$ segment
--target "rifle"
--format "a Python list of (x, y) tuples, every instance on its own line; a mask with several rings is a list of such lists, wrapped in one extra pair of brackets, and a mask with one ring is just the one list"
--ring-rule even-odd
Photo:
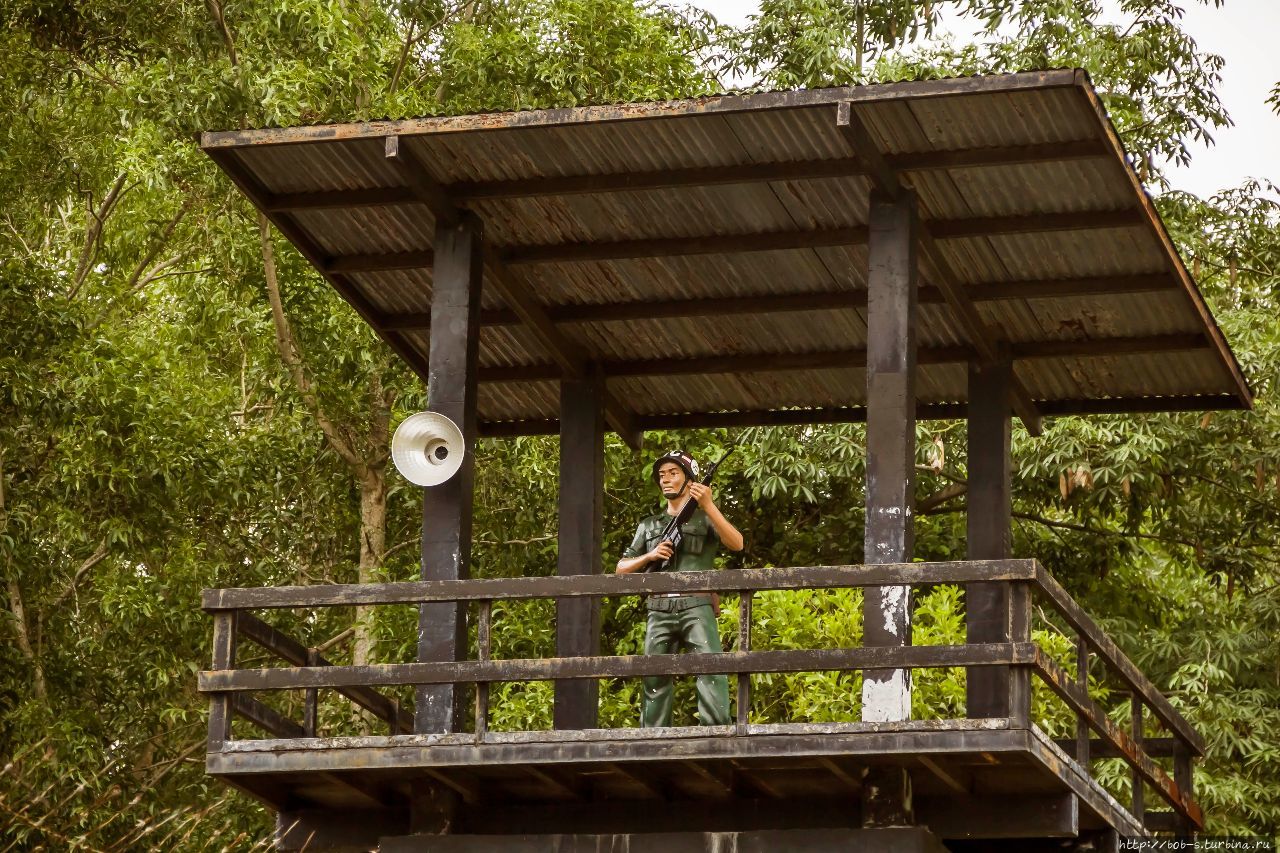
[[(689, 520), (697, 508), (697, 504), (689, 494), (681, 506), (679, 511), (668, 523), (664, 529), (659, 541), (670, 542), (673, 550), (672, 558), (665, 560), (658, 566), (657, 571), (666, 571), (682, 540), (682, 528)], [(710, 466), (700, 483), (704, 485), (710, 484), (719, 466), (736, 450), (737, 441), (719, 459)], [(647, 563), (642, 571), (649, 572), (654, 563)]]

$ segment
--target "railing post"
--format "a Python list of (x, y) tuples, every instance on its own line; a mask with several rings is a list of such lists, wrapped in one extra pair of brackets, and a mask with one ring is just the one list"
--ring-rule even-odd
[[(740, 590), (739, 615), (738, 650), (743, 653), (751, 652), (751, 626), (753, 595), (753, 590)], [(737, 695), (736, 722), (738, 735), (746, 735), (748, 726), (751, 696), (750, 673), (737, 674)]]
[[(1005, 682), (1007, 691), (1008, 715), (1014, 721), (1013, 725), (1024, 728), (1030, 728), (1031, 704), (1031, 669), (1026, 665), (1006, 668), (1007, 676)], [(1029, 582), (1016, 582), (1009, 585), (1009, 641), (1016, 644), (1032, 642), (1032, 590)]]
[[(478, 660), (483, 661), (491, 661), (491, 621), (492, 601), (486, 599), (478, 603), (477, 644)], [(490, 688), (490, 682), (476, 682), (475, 714), (475, 736), (477, 742), (483, 742), (487, 729), (487, 722)]]
[[(1192, 754), (1185, 743), (1175, 733), (1173, 758), (1174, 766), (1174, 781), (1183, 797), (1188, 800), (1194, 797), (1194, 784)], [(1177, 823), (1177, 832), (1180, 837), (1192, 837), (1195, 833), (1195, 826), (1179, 813), (1175, 812)]]
[[(1084, 713), (1077, 713), (1075, 756), (1077, 762), (1090, 776), (1090, 729)], [(1077, 674), (1076, 682), (1083, 695), (1088, 696), (1088, 682), (1090, 659), (1090, 650), (1088, 642), (1084, 634), (1077, 634), (1076, 652)]]
[[(312, 738), (316, 737), (317, 733), (318, 701), (318, 688), (308, 688), (305, 692), (303, 726), (305, 737)], [(311, 667), (319, 666), (320, 654), (316, 648), (308, 648), (306, 655), (306, 666)], [(391, 734), (397, 734), (394, 721)]]
[[(1139, 753), (1145, 752), (1143, 729), (1143, 705), (1140, 697), (1135, 689), (1130, 695), (1132, 737)], [(1145, 810), (1144, 799), (1144, 787), (1143, 777), (1136, 767), (1131, 771), (1132, 789), (1132, 805), (1131, 812), (1137, 820), (1139, 824), (1145, 826), (1144, 815)]]
[[(213, 616), (213, 632), (211, 669), (216, 670), (234, 669), (237, 643), (237, 611), (218, 611)], [(226, 742), (232, 739), (232, 705), (230, 692), (212, 694), (210, 707), (207, 751), (218, 752)]]

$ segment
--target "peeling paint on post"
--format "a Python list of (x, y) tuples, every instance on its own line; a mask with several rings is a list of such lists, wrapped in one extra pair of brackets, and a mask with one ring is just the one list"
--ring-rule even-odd
[[(873, 192), (869, 216), (867, 393), (867, 468), (864, 558), (867, 564), (908, 563), (912, 561), (915, 436), (914, 374), (916, 363), (915, 320), (917, 296), (917, 226), (915, 197), (903, 191), (893, 199)], [(861, 795), (861, 820), (864, 827), (906, 826), (914, 823), (911, 780), (905, 768), (892, 766), (869, 766)], [(864, 646), (907, 646), (911, 644), (910, 586), (866, 587), (863, 608)], [(862, 691), (862, 720), (870, 722), (894, 722), (911, 718), (910, 669), (865, 670)]]
[[(867, 393), (868, 404), (865, 563), (874, 564), (911, 562), (913, 540), (914, 455), (915, 401), (914, 397), (916, 276), (916, 222), (914, 197), (906, 193), (895, 202), (873, 195), (870, 216)], [(867, 588), (863, 604), (865, 645), (910, 645), (911, 636), (909, 617), (910, 588), (905, 586)], [(863, 687), (863, 719), (869, 721), (896, 721), (910, 718), (910, 674), (906, 670), (865, 672)]]

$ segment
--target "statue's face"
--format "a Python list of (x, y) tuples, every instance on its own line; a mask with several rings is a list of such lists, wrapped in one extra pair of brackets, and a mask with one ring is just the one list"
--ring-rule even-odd
[(687, 478), (682, 468), (675, 463), (667, 462), (660, 466), (658, 470), (658, 482), (663, 495), (668, 500), (676, 498), (683, 492)]

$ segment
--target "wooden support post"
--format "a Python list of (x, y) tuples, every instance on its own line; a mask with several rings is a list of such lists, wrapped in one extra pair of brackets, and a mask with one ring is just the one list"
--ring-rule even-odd
[[(917, 225), (915, 197), (906, 191), (892, 198), (875, 191), (870, 207), (867, 379), (867, 469), (864, 562), (868, 564), (903, 563), (912, 560), (915, 441), (915, 329), (917, 290)], [(901, 767), (871, 767), (862, 790), (862, 824), (867, 827), (900, 826), (913, 824), (910, 775)], [(910, 646), (910, 586), (867, 587), (863, 607), (864, 645), (869, 646)], [(910, 669), (864, 670), (861, 717), (867, 721), (899, 721), (911, 718)]]
[[(991, 364), (970, 363), (968, 378), (968, 478), (967, 555), (970, 560), (1007, 559), (1011, 554), (1011, 359), (1004, 358)], [(969, 643), (1010, 643), (1010, 585), (1001, 583), (978, 583), (965, 586), (967, 637)], [(969, 718), (1010, 717), (1010, 671), (1005, 668), (973, 668), (966, 673), (966, 707)]]
[[(599, 574), (602, 562), (603, 499), (604, 482), (604, 379), (598, 370), (591, 369), (583, 378), (566, 378), (561, 382), (558, 562), (556, 573), (561, 576)], [(599, 654), (600, 606), (599, 598), (568, 598), (556, 600), (557, 657), (595, 656)], [(556, 680), (553, 718), (555, 729), (585, 729), (597, 727), (598, 683), (595, 679)]]
[[(916, 285), (915, 197), (904, 195), (894, 202), (875, 196), (871, 206), (871, 238), (869, 268), (867, 387), (867, 470), (864, 560), (869, 565), (912, 561), (915, 434), (915, 403), (914, 396)], [(910, 645), (909, 586), (868, 587), (863, 605), (865, 646)], [(910, 690), (908, 670), (864, 673), (863, 719), (871, 721), (906, 720), (910, 715)]]
[[(457, 474), (443, 484), (423, 489), (422, 580), (468, 579), (471, 542), (480, 297), (482, 273), (482, 230), (479, 221), (466, 216), (458, 225), (437, 227), (435, 242), (428, 390), (430, 410), (448, 416), (463, 431), (465, 457)], [(467, 637), (465, 604), (457, 602), (423, 604), (419, 610), (418, 661), (435, 662), (459, 660), (465, 654)], [(424, 733), (459, 731), (464, 717), (459, 687), (451, 685), (419, 686), (416, 691), (415, 732)]]
[[(234, 668), (237, 642), (236, 624), (238, 613), (234, 611), (221, 611), (213, 614), (213, 632), (211, 670), (226, 670)], [(220, 751), (224, 743), (232, 739), (232, 701), (230, 692), (211, 696), (208, 730), (207, 752)]]

